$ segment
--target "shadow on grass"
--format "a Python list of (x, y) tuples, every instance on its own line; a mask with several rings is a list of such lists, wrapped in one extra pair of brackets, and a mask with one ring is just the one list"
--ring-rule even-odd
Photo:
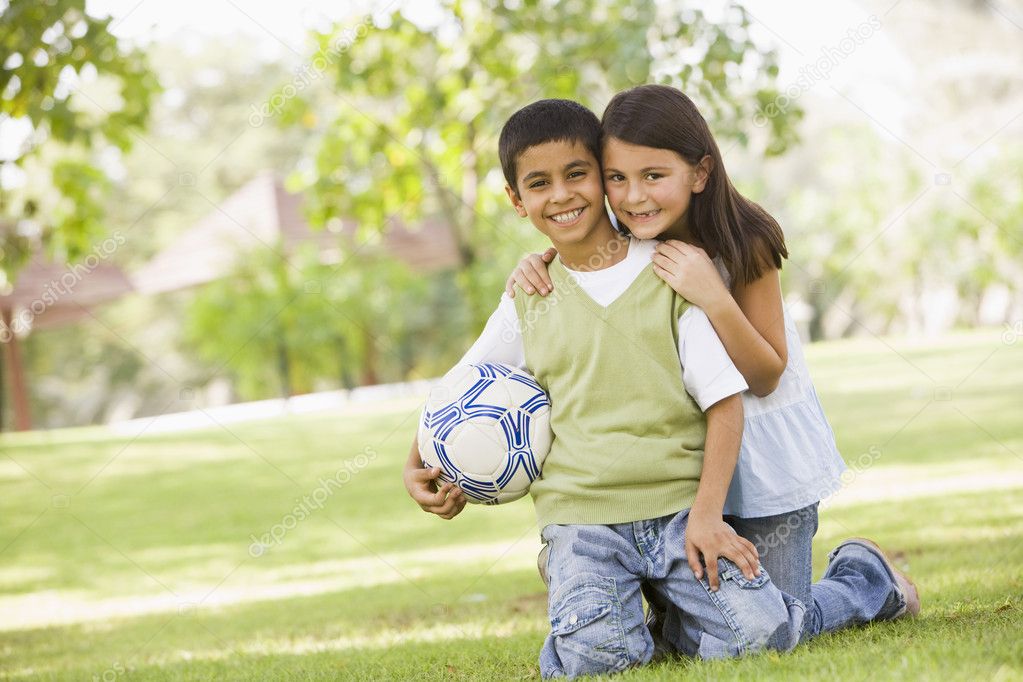
[[(157, 615), (69, 627), (4, 633), (3, 669), (12, 672), (34, 670), (43, 675), (91, 677), (119, 663), (137, 679), (537, 679), (536, 657), (546, 631), (546, 597), (534, 572), (522, 571), (491, 575), (453, 568), (448, 574), (419, 580), (416, 585), (399, 584), (248, 604), (213, 610)], [(950, 542), (939, 538), (900, 543), (897, 524), (879, 529), (874, 519), (871, 525), (912, 562), (925, 605), (920, 619), (875, 624), (825, 636), (786, 656), (769, 655), (714, 664), (679, 659), (628, 673), (623, 679), (677, 679), (680, 673), (715, 679), (790, 679), (794, 677), (853, 679), (961, 679), (1019, 673), (1023, 650), (1017, 635), (1023, 625), (1023, 592), (1018, 557), (1023, 532), (1000, 528), (1001, 538)], [(965, 527), (976, 522), (978, 496), (955, 498)], [(928, 514), (940, 500), (930, 500), (918, 512)], [(977, 562), (981, 557), (1007, 557), (1007, 561)]]

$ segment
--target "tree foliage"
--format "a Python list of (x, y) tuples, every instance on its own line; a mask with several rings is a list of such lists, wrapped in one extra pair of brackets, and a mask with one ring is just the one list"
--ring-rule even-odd
[(386, 255), (370, 250), (360, 251), (358, 260), (346, 258), (339, 264), (325, 263), (316, 248), (304, 248), (294, 254), (263, 248), (240, 256), (233, 274), (203, 287), (189, 306), (185, 322), (186, 342), (208, 363), (233, 375), (242, 398), (250, 399), (309, 392), (324, 386), (348, 386), (407, 379), (427, 347), (410, 343), (430, 325), (426, 281)]
[(95, 18), (85, 12), (85, 0), (12, 0), (0, 13), (0, 124), (6, 135), (20, 135), (23, 140), (11, 157), (0, 160), (7, 166), (5, 176), (17, 178), (13, 188), (0, 185), (0, 272), (8, 277), (38, 248), (72, 261), (88, 251), (97, 236), (104, 234), (104, 198), (111, 184), (99, 165), (99, 153), (106, 149), (127, 150), (147, 121), (153, 96), (159, 87), (142, 50), (126, 48), (109, 32), (111, 18)]
[[(309, 63), (329, 75), (336, 94), (319, 139), (310, 171), (302, 176), (313, 222), (321, 226), (333, 217), (355, 218), (365, 232), (380, 230), (393, 215), (412, 223), (426, 215), (439, 215), (451, 226), (458, 246), (462, 289), (477, 324), (486, 317), (494, 292), (481, 288), (482, 269), (492, 267), (495, 250), (508, 247), (519, 253), (530, 243), (508, 217), (496, 155), (497, 135), (506, 117), (525, 104), (544, 97), (574, 98), (599, 111), (614, 91), (651, 81), (676, 84), (694, 97), (720, 137), (746, 141), (758, 103), (775, 96), (775, 53), (760, 48), (749, 36), (749, 15), (735, 5), (714, 19), (691, 7), (676, 9), (660, 3), (599, 2), (595, 0), (488, 2), (481, 0), (442, 0), (436, 17), (412, 17), (401, 10), (336, 25), (332, 32), (318, 36), (318, 50)], [(770, 120), (767, 132), (770, 150), (784, 150), (800, 112), (795, 107)], [(300, 94), (280, 106), (284, 123), (308, 120), (311, 99)]]

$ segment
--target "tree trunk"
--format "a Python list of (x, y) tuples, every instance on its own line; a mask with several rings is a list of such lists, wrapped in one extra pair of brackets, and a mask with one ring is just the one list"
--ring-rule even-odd
[(5, 389), (5, 378), (4, 365), (5, 363), (1, 355), (0, 357), (0, 432), (4, 431), (5, 419), (4, 421), (6, 407), (5, 402), (5, 398), (6, 394)]
[(18, 340), (13, 327), (12, 312), (11, 308), (3, 308), (0, 312), (0, 318), (4, 329), (9, 331), (9, 339), (3, 343), (4, 354), (4, 361), (6, 365), (6, 373), (10, 381), (10, 392), (14, 414), (14, 430), (31, 430), (31, 419), (26, 379)]
[(281, 384), (282, 397), (289, 398), (292, 394), (291, 369), (286, 343), (283, 340), (283, 332), (280, 336), (282, 340), (279, 340), (277, 345), (278, 365), (278, 373)]
[(363, 376), (362, 385), (374, 385), (379, 383), (379, 377), (377, 369), (377, 363), (378, 355), (373, 336), (368, 329), (364, 329), (365, 352), (363, 370)]
[(337, 347), (339, 362), (339, 378), (342, 388), (349, 390), (353, 388), (355, 384), (348, 365), (349, 356), (346, 343), (344, 337), (337, 337)]
[[(472, 322), (472, 332), (476, 333), (489, 316), (490, 311), (483, 299), (483, 292), (479, 291), (475, 270), (479, 255), (472, 234), (478, 195), (479, 171), (476, 167), (478, 156), (471, 145), (463, 157), (463, 177), (459, 195), (445, 185), (436, 166), (427, 161), (425, 166), (437, 194), (443, 215), (454, 238), (459, 258), (459, 266), (456, 282), (468, 306)], [(470, 123), (468, 138), (473, 143), (475, 138), (475, 130)], [(429, 152), (423, 152), (426, 159)]]

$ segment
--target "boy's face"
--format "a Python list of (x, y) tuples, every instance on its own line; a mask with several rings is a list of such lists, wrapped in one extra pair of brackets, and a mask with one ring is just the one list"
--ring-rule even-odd
[(604, 223), (610, 225), (604, 202), (604, 190), (598, 161), (581, 142), (558, 141), (546, 143), (528, 148), (518, 156), (516, 164), (516, 188), (506, 187), (506, 191), (519, 215), (530, 219), (536, 228), (549, 237), (554, 244), (573, 244), (584, 240)]

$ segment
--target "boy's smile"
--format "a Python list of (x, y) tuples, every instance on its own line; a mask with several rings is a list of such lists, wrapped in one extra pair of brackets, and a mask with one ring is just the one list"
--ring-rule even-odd
[(560, 226), (566, 226), (575, 224), (586, 209), (586, 206), (573, 209), (547, 216), (548, 218), (552, 220)]
[(567, 264), (580, 258), (584, 261), (602, 244), (616, 236), (604, 205), (604, 190), (598, 161), (583, 143), (576, 141), (554, 141), (530, 147), (520, 154), (516, 161), (516, 188), (507, 187), (506, 191), (520, 216), (528, 217), (537, 229), (549, 237)]

